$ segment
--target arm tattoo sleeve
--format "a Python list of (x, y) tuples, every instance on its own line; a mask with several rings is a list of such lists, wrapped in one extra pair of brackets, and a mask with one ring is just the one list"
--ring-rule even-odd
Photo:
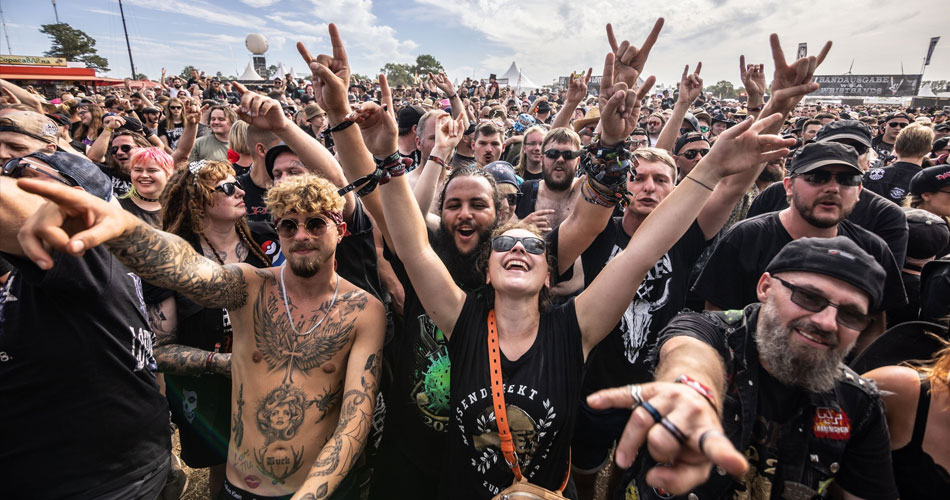
[(153, 284), (178, 291), (204, 307), (238, 309), (244, 306), (248, 299), (247, 285), (240, 267), (233, 265), (221, 266), (200, 255), (186, 242), (178, 236), (156, 230), (141, 221), (130, 230), (106, 244), (114, 255), (133, 272)]

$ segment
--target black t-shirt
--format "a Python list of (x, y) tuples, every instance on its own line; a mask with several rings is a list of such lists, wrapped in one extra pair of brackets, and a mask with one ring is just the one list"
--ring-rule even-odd
[[(651, 363), (648, 356), (656, 342), (659, 331), (684, 307), (689, 284), (690, 272), (707, 246), (705, 235), (695, 220), (686, 232), (647, 274), (636, 295), (611, 333), (590, 352), (587, 359), (587, 372), (584, 378), (583, 394), (587, 395), (601, 389), (632, 383), (641, 383), (653, 380)], [(589, 286), (605, 266), (626, 247), (631, 237), (623, 230), (622, 217), (614, 217), (581, 256), (584, 273), (585, 287)], [(573, 270), (569, 270), (561, 279), (570, 279)], [(551, 239), (556, 239), (557, 229)]]
[(4, 254), (17, 268), (0, 292), (0, 408), (0, 469), (8, 480), (3, 485), (4, 498), (91, 498), (140, 479), (142, 475), (169, 459), (168, 407), (156, 384), (151, 332), (146, 318), (139, 279), (124, 268), (102, 245), (77, 258), (53, 251), (54, 267), (48, 271), (39, 270), (30, 260)]
[(236, 163), (231, 163), (232, 168), (235, 172), (235, 177), (250, 173), (250, 165), (246, 166), (243, 166)]
[(371, 220), (364, 210), (362, 202), (357, 198), (355, 208), (351, 218), (347, 223), (347, 230), (350, 234), (344, 237), (338, 245), (335, 253), (338, 266), (337, 271), (342, 277), (356, 286), (370, 293), (377, 298), (382, 300), (383, 289), (379, 277), (376, 248), (373, 233), (373, 225)]
[(543, 172), (541, 172), (533, 173), (526, 170), (525, 171), (523, 178), (525, 181), (534, 180), (541, 180), (543, 177)]
[[(847, 220), (881, 237), (887, 244), (899, 266), (905, 262), (906, 250), (909, 233), (904, 213), (901, 208), (889, 202), (881, 196), (871, 191), (862, 189), (859, 194), (859, 198)], [(789, 207), (783, 183), (777, 182), (767, 188), (756, 197), (751, 206), (746, 218), (751, 218), (766, 213), (784, 210)]]
[(408, 154), (399, 153), (400, 158), (408, 158), (412, 160), (412, 163), (405, 168), (407, 173), (412, 171), (419, 167), (421, 163), (421, 151), (417, 149)]
[[(173, 150), (177, 149), (177, 145), (184, 132), (183, 123), (179, 123), (174, 127), (170, 129), (166, 128), (166, 123), (164, 120), (159, 122), (157, 134), (160, 137), (164, 137), (168, 140), (169, 147)], [(207, 135), (210, 131), (210, 127), (199, 123), (196, 137), (199, 138)]]
[[(569, 467), (569, 451), (578, 409), (583, 371), (582, 341), (573, 299), (541, 314), (536, 341), (519, 359), (512, 361), (500, 354), (508, 420), (522, 473), (532, 483), (552, 490), (559, 489)], [(513, 483), (514, 477), (501, 452), (493, 407), (487, 340), (487, 318), (490, 307), (471, 293), (467, 298), (448, 344), (452, 364), (451, 419), (449, 430), (447, 470), (443, 482), (443, 498), (466, 499), (489, 499)]]
[(246, 219), (249, 221), (270, 222), (271, 218), (264, 202), (264, 197), (266, 193), (267, 189), (256, 185), (250, 175), (250, 171), (242, 175), (236, 176), (236, 178), (240, 183), (245, 193), (243, 200), (244, 200), (246, 212)]
[(863, 183), (865, 189), (872, 191), (900, 206), (909, 191), (910, 181), (914, 175), (922, 170), (921, 166), (908, 162), (897, 162), (886, 167), (870, 169), (864, 176)]
[[(696, 293), (705, 300), (723, 309), (739, 309), (758, 301), (755, 290), (757, 282), (771, 260), (785, 245), (793, 240), (780, 221), (777, 211), (741, 221), (733, 226), (718, 242), (693, 288)], [(889, 249), (881, 238), (845, 219), (838, 226), (838, 235), (847, 237), (871, 255), (885, 269), (884, 299), (878, 310), (885, 310), (905, 305), (907, 300), (900, 275), (900, 269)]]
[(153, 211), (146, 210), (136, 205), (132, 199), (127, 197), (128, 198), (121, 198), (118, 200), (123, 209), (131, 213), (144, 222), (157, 229), (162, 229), (161, 214), (161, 210)]
[(456, 151), (452, 158), (450, 162), (450, 166), (454, 169), (458, 168), (471, 167), (475, 166), (476, 163), (474, 157), (465, 156), (460, 154)]
[(519, 199), (515, 209), (515, 214), (519, 219), (523, 219), (535, 211), (536, 202), (538, 196), (540, 180), (526, 180), (522, 183), (521, 190), (522, 194)]
[(883, 141), (883, 135), (880, 135), (872, 139), (872, 147), (877, 153), (882, 160), (890, 156), (894, 148), (894, 144), (889, 144)]

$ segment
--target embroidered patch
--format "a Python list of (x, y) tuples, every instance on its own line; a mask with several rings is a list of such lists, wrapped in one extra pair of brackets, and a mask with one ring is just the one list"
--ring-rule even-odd
[(868, 174), (869, 179), (874, 180), (879, 180), (884, 177), (884, 171), (882, 168), (878, 168), (870, 171)]
[(816, 437), (821, 438), (837, 440), (847, 440), (850, 436), (850, 424), (846, 413), (832, 408), (822, 407), (816, 409), (813, 426), (813, 430)]
[(897, 187), (895, 187), (890, 191), (890, 195), (892, 199), (902, 199), (906, 193), (905, 189)]

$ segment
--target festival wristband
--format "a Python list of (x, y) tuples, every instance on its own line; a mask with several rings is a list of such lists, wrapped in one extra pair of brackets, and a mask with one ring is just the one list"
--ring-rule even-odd
[(209, 354), (206, 360), (206, 374), (214, 374), (215, 372), (213, 362), (214, 356), (219, 352), (221, 344), (220, 343), (216, 343), (213, 351), (209, 353)]
[(702, 383), (685, 374), (681, 374), (673, 381), (676, 383), (681, 383), (694, 390), (702, 396), (703, 396), (716, 412), (718, 414), (719, 411), (716, 405), (714, 397), (711, 389)]
[(446, 163), (442, 158), (435, 155), (431, 155), (429, 156), (428, 157), (428, 161), (431, 161), (436, 163), (440, 165), (443, 169), (447, 167)]
[(346, 119), (341, 122), (328, 130), (327, 132), (330, 133), (338, 132), (347, 128), (355, 123), (353, 120)]

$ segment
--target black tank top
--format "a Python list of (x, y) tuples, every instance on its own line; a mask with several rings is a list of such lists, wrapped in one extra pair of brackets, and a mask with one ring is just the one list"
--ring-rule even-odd
[(912, 438), (906, 446), (892, 451), (892, 459), (896, 483), (902, 499), (950, 499), (950, 475), (947, 470), (937, 464), (933, 460), (922, 448), (923, 439), (925, 432), (930, 404), (930, 381), (922, 376), (920, 380), (920, 395), (918, 403)]

